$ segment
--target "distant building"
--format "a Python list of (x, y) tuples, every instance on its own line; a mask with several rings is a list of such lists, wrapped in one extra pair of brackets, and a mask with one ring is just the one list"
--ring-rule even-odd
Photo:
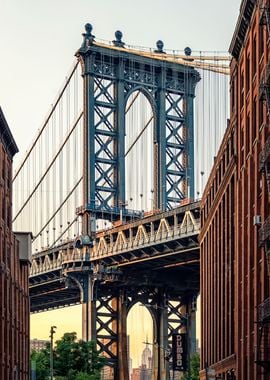
[(147, 368), (145, 367), (147, 366), (143, 365), (138, 368), (133, 368), (130, 379), (133, 380), (152, 380), (152, 369)]
[(48, 340), (32, 339), (34, 340), (30, 340), (30, 351), (35, 351), (39, 352), (44, 349), (45, 349), (48, 344), (50, 344), (50, 341)]
[(196, 339), (196, 354), (197, 352), (200, 356), (200, 344), (199, 339)]
[(146, 346), (142, 353), (142, 359), (141, 366), (138, 368), (133, 368), (130, 377), (131, 380), (151, 380), (152, 378), (152, 353), (148, 343), (146, 343)]
[(149, 345), (147, 342), (145, 349), (143, 350), (142, 357), (142, 367), (145, 367), (147, 369), (152, 369), (152, 353), (149, 347)]
[(141, 380), (140, 375), (141, 377), (141, 368), (134, 368), (132, 369), (131, 380)]
[(127, 339), (127, 354), (128, 362), (129, 376), (131, 379), (132, 369), (132, 360), (130, 356), (130, 337), (128, 334)]
[(102, 369), (101, 374), (101, 379), (104, 380), (114, 380), (115, 376), (114, 378), (114, 369), (112, 367), (106, 366)]
[(19, 151), (7, 123), (1, 108), (0, 109), (0, 224), (0, 308), (1, 315), (0, 326), (0, 379), (5, 380), (12, 379), (29, 380), (29, 296), (28, 283), (31, 249), (31, 237), (29, 233), (18, 233), (14, 234), (12, 231), (12, 164), (13, 156)]

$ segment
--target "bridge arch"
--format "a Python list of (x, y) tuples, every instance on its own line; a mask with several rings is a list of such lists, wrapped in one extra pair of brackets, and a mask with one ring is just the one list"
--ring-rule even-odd
[(156, 101), (153, 95), (148, 88), (142, 85), (136, 85), (126, 93), (125, 98), (125, 107), (126, 109), (128, 100), (133, 93), (138, 91), (142, 93), (147, 99), (151, 105), (153, 112), (153, 113), (155, 120), (157, 116), (157, 106)]
[(146, 366), (146, 371), (153, 376), (154, 372), (154, 359), (156, 347), (155, 341), (156, 331), (156, 321), (155, 316), (151, 310), (151, 309), (144, 305), (140, 301), (136, 301), (129, 306), (127, 318), (127, 334), (129, 337), (128, 341), (129, 349), (129, 355), (132, 360), (132, 364), (133, 368), (137, 368), (142, 365)]
[(156, 195), (154, 191), (156, 182), (155, 175), (157, 171), (157, 153), (155, 149), (155, 132), (156, 128), (155, 105), (154, 100), (149, 92), (143, 88), (138, 86), (128, 93), (126, 101), (125, 114), (125, 181), (126, 187), (125, 191), (128, 208), (138, 210), (149, 210), (155, 208), (155, 199)]

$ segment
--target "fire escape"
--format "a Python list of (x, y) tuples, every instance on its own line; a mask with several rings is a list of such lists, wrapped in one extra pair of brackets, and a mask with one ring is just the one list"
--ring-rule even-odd
[(258, 336), (258, 344), (256, 348), (255, 357), (255, 362), (259, 365), (265, 369), (266, 373), (270, 373), (270, 298), (267, 298), (263, 303), (259, 305), (257, 310)]
[[(270, 297), (266, 299), (265, 298), (264, 302), (257, 307), (257, 325), (258, 329), (257, 340), (257, 346), (255, 352), (255, 361), (259, 366), (263, 367), (266, 373), (270, 373)], [(267, 183), (268, 197), (270, 201), (270, 136), (269, 136), (260, 154), (259, 161), (259, 165), (260, 171), (264, 174)], [(264, 246), (265, 251), (268, 274), (270, 276), (270, 214), (265, 220), (262, 225), (259, 231), (259, 240), (260, 246)], [(269, 98), (267, 103), (269, 106)]]
[[(264, 368), (265, 372), (269, 374), (270, 372), (270, 297), (267, 297), (257, 308), (257, 345), (255, 349), (255, 363)], [(270, 275), (270, 214), (265, 220), (261, 227), (259, 231), (259, 240), (260, 246), (264, 246), (265, 251), (268, 275)], [(266, 177), (267, 182), (268, 196), (270, 196), (270, 137), (268, 137), (265, 145), (260, 155), (260, 168)]]
[[(257, 341), (257, 346), (255, 350), (255, 361), (259, 366), (263, 367), (266, 373), (270, 374), (270, 297), (266, 298), (257, 308), (257, 324), (258, 328)], [(259, 157), (259, 167), (260, 171), (265, 177), (268, 194), (268, 199), (270, 202), (270, 135), (266, 140)], [(263, 223), (259, 231), (259, 240), (260, 246), (264, 246), (267, 265), (268, 275), (270, 275), (270, 214)], [(269, 112), (270, 112), (270, 62), (268, 62), (260, 83), (260, 100), (265, 101)], [(270, 7), (263, 5), (259, 7), (261, 12), (260, 24), (266, 26), (270, 37)]]

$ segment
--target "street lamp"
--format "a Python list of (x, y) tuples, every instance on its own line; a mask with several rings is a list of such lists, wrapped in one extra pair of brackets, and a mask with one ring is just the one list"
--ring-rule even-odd
[(53, 380), (53, 336), (55, 333), (55, 329), (58, 327), (54, 326), (51, 326), (50, 331), (50, 379)]

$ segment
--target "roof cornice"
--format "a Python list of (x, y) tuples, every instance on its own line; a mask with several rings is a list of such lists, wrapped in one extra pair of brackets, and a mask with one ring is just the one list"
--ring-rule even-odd
[(236, 26), (231, 43), (229, 48), (229, 52), (231, 53), (234, 58), (238, 60), (242, 47), (243, 47), (246, 35), (253, 13), (256, 4), (256, 0), (242, 0), (239, 17), (238, 18)]
[(14, 158), (13, 157), (19, 150), (14, 139), (6, 120), (2, 110), (0, 106), (0, 137), (3, 144), (10, 158)]

